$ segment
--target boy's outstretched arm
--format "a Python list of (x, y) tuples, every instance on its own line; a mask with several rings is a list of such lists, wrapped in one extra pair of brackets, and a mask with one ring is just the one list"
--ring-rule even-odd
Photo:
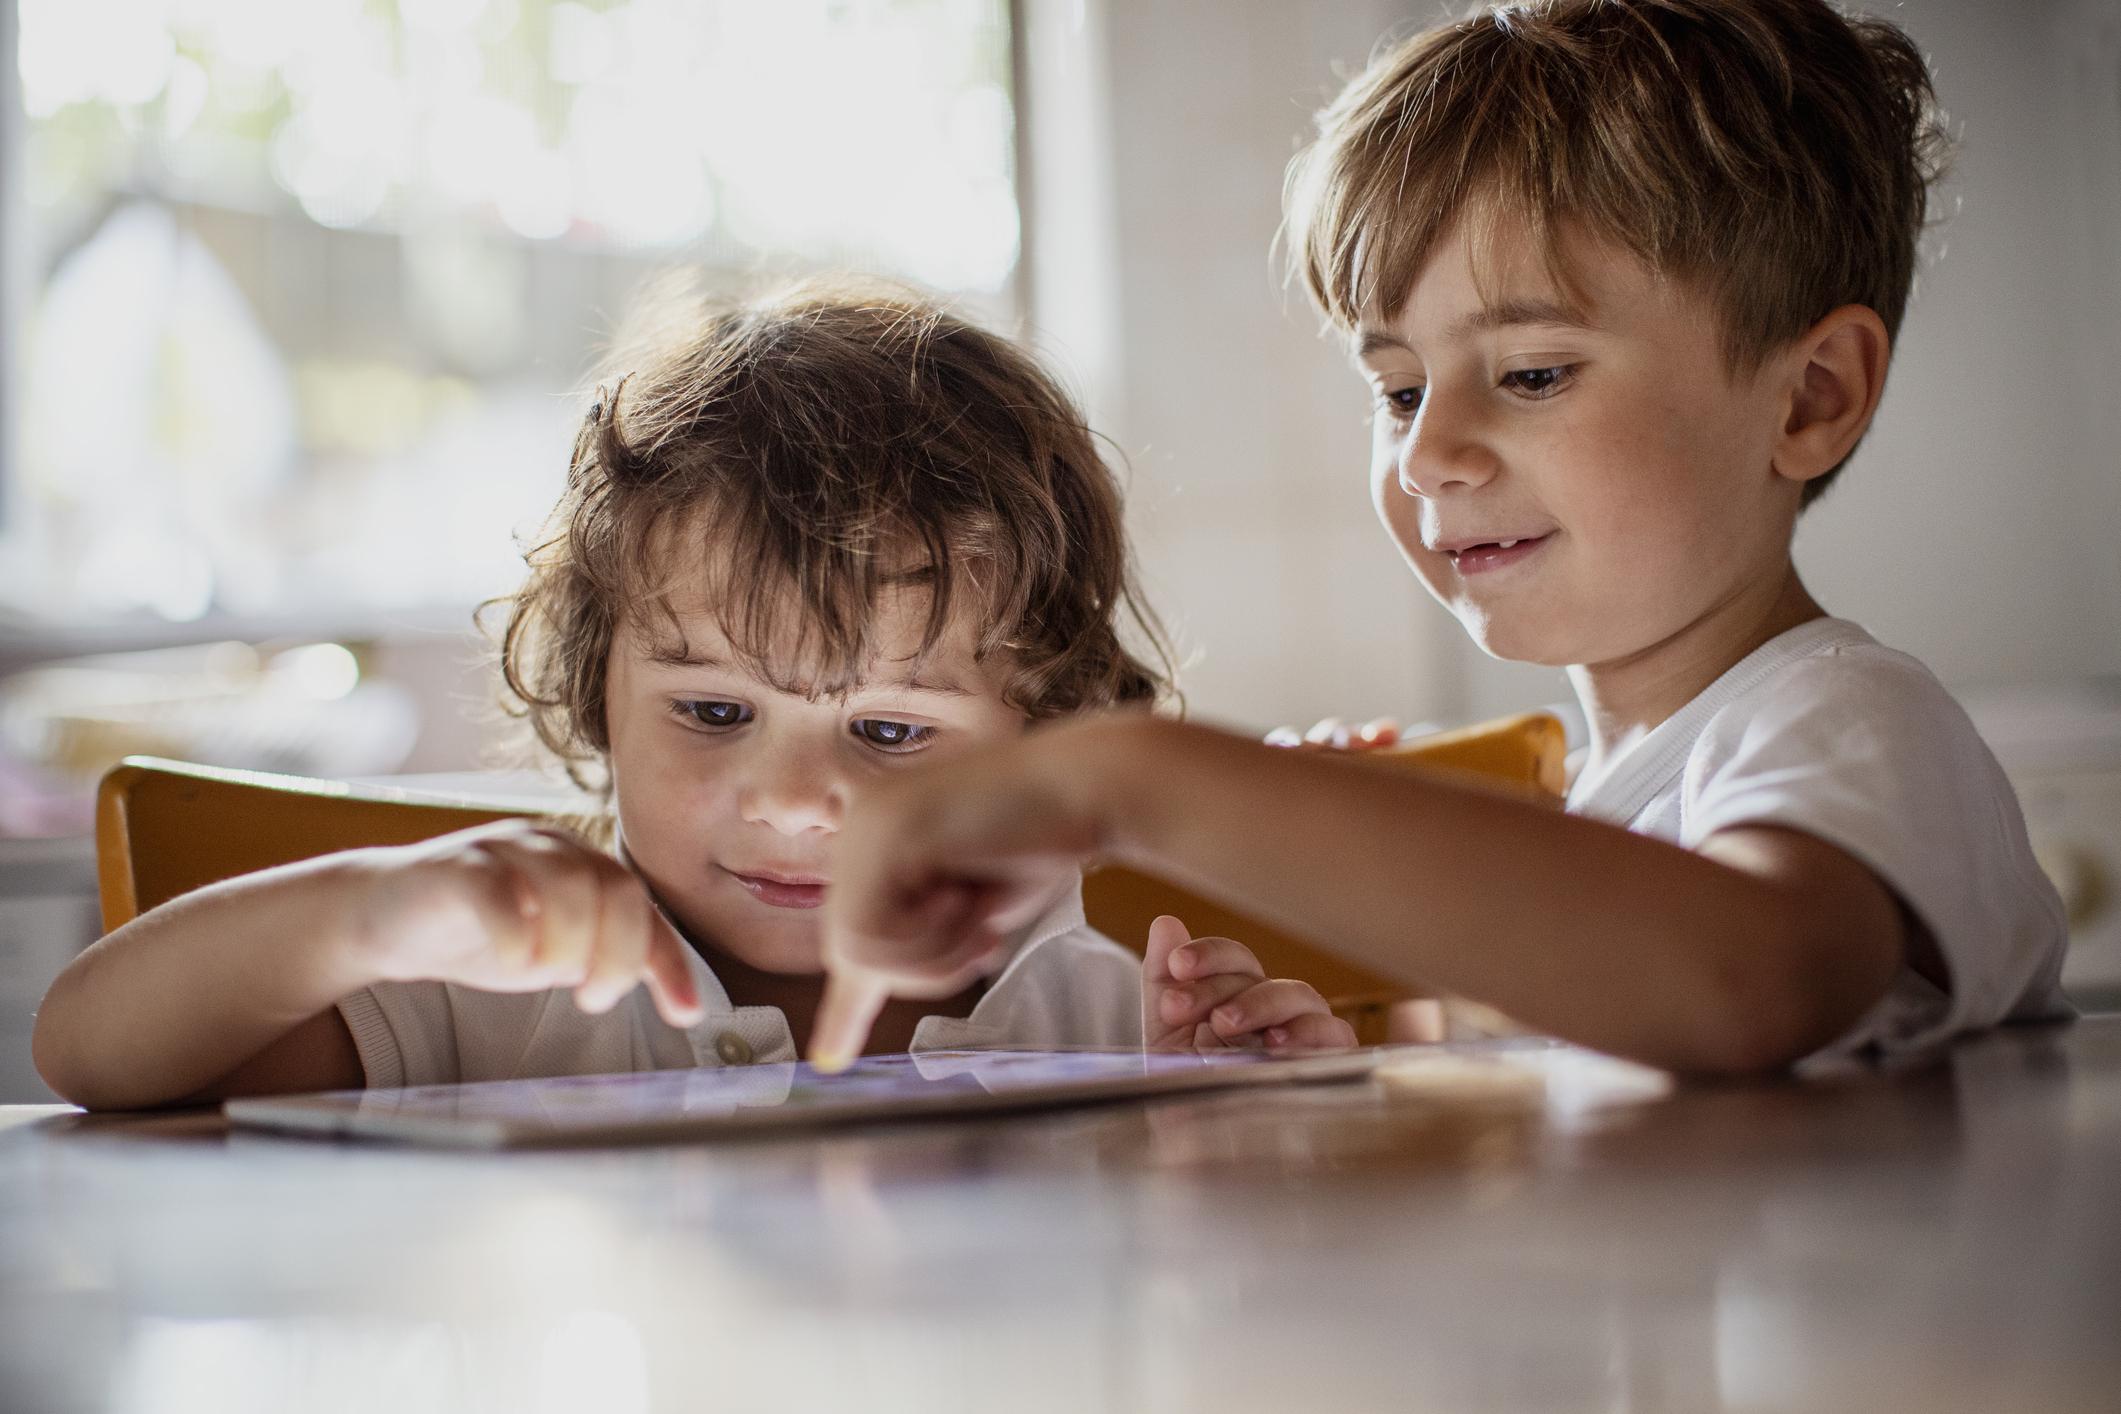
[(960, 955), (997, 937), (996, 915), (1018, 916), (1050, 895), (1084, 857), (1104, 856), (1165, 877), (1322, 943), (1381, 972), (1485, 1001), (1531, 1026), (1591, 1047), (1685, 1072), (1746, 1073), (1781, 1067), (1835, 1038), (1883, 994), (1913, 942), (1897, 900), (1872, 873), (1838, 849), (1776, 827), (1726, 831), (1693, 851), (1468, 786), (1270, 746), (1210, 729), (1133, 715), (1071, 722), (882, 783), (857, 801), (837, 842), (824, 948), (832, 978), (818, 1028), (818, 1049), (860, 1052), (848, 998), (874, 994), (931, 956)]

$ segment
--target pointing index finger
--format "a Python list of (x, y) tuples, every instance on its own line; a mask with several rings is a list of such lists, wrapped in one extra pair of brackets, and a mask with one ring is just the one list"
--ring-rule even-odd
[(861, 971), (830, 971), (827, 976), (809, 1047), (809, 1061), (817, 1071), (828, 1074), (842, 1072), (861, 1054), (877, 1016), (888, 997), (888, 990), (875, 975)]
[(688, 964), (690, 948), (660, 905), (644, 893), (650, 933), (646, 955), (644, 977), (654, 1003), (666, 1022), (682, 1030), (702, 1020), (706, 1012)]

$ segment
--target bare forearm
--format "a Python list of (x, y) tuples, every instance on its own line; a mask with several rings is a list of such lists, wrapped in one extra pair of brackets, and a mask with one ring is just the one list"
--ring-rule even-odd
[(343, 858), (328, 857), (227, 881), (176, 899), (128, 923), (92, 945), (54, 983), (37, 1016), (33, 1045), (36, 1066), (57, 1092), (91, 1108), (143, 1107), (191, 1097), (345, 995), (378, 979), (352, 933), (349, 874)]
[(1664, 843), (1481, 790), (1323, 755), (1288, 752), (1199, 728), (1145, 721), (1094, 734), (1085, 744), (1098, 765), (1080, 776), (1107, 794), (1099, 813), (1112, 823), (1111, 847), (1125, 861), (1236, 905), (1384, 972), (1486, 1001), (1529, 1024), (1587, 1045), (1682, 1070), (1755, 1070), (1830, 1040), (1878, 991), (1875, 965), (1841, 963), (1800, 900), (1774, 882)]

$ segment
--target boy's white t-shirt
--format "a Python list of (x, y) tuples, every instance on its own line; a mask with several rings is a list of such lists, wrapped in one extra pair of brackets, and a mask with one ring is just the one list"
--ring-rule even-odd
[[(376, 984), (343, 998), (337, 1006), (353, 1036), (370, 1088), (798, 1061), (786, 1014), (772, 1006), (736, 1007), (703, 958), (686, 949), (706, 1015), (690, 1028), (672, 1028), (659, 1017), (645, 988), (637, 987), (605, 1014), (582, 1013), (568, 989), (506, 995), (435, 981)], [(1077, 887), (1019, 935), (990, 986), (966, 1018), (929, 1015), (917, 1023), (910, 1049), (918, 1052), (977, 1046), (1140, 1045), (1142, 960), (1088, 926)]]
[(1693, 848), (1720, 830), (1769, 824), (1798, 830), (1840, 848), (1873, 870), (1930, 931), (1949, 970), (1948, 994), (1904, 964), (1886, 994), (1851, 1030), (1810, 1059), (1907, 1053), (1998, 1022), (2069, 1016), (2059, 988), (2067, 921), (2058, 895), (2033, 858), (2018, 800), (2001, 767), (1957, 702), (1919, 660), (1881, 645), (1854, 623), (1826, 616), (1787, 631), (1741, 660), (1680, 711), (1570, 785), (1568, 810)]

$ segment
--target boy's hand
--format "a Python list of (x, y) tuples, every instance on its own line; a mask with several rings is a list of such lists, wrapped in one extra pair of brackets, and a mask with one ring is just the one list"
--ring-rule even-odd
[(1346, 1048), (1357, 1044), (1352, 1026), (1332, 1014), (1323, 998), (1309, 984), (1289, 979), (1267, 979), (1260, 963), (1242, 943), (1218, 936), (1191, 940), (1182, 921), (1166, 914), (1151, 923), (1144, 960), (1143, 1025), (1145, 1043), (1151, 1050), (1218, 1049), (1246, 1046), (1313, 1049)]
[(567, 986), (584, 1012), (606, 1012), (637, 984), (647, 985), (659, 1015), (678, 1028), (696, 1022), (703, 1012), (686, 956), (688, 946), (656, 906), (641, 881), (618, 861), (556, 827), (518, 819), (458, 832), (408, 846), (362, 851), (356, 858), (365, 878), (356, 896), (355, 936), (377, 974), (391, 980), (441, 980), (496, 992), (527, 992)]
[(1095, 739), (1096, 722), (1043, 729), (1032, 736), (905, 772), (865, 788), (854, 803), (834, 846), (833, 884), (826, 897), (822, 955), (828, 979), (810, 1044), (810, 1059), (820, 1070), (840, 1070), (861, 1053), (877, 1012), (889, 996), (947, 996), (966, 985), (1009, 933), (1035, 919), (1101, 847), (1106, 822), (1080, 788), (1093, 773), (1067, 749), (1072, 742)]
[(1290, 727), (1276, 727), (1262, 739), (1269, 745), (1288, 747), (1345, 749), (1360, 751), (1389, 747), (1398, 743), (1402, 735), (1402, 726), (1393, 718), (1378, 718), (1357, 726), (1336, 717), (1329, 717), (1316, 722), (1308, 731), (1300, 733)]

